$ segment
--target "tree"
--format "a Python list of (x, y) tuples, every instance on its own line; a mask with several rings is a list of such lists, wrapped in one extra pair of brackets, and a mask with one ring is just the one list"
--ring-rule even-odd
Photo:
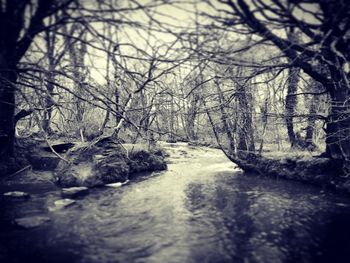
[[(298, 146), (298, 141), (294, 129), (293, 117), (295, 113), (295, 109), (297, 104), (297, 96), (293, 96), (293, 94), (297, 94), (298, 86), (299, 79), (300, 69), (296, 67), (290, 67), (288, 70), (287, 89), (287, 93), (285, 106), (285, 110), (286, 118), (285, 118), (288, 136), (290, 144), (292, 148)], [(296, 42), (298, 39), (298, 35), (294, 32), (294, 28), (292, 28), (287, 31), (287, 37), (290, 42)]]
[(215, 85), (216, 85), (219, 102), (219, 107), (221, 115), (221, 121), (223, 125), (223, 129), (226, 134), (229, 144), (229, 153), (232, 157), (235, 153), (235, 140), (231, 125), (229, 123), (229, 118), (225, 108), (225, 99), (218, 80), (217, 77), (214, 81)]
[[(20, 94), (24, 87), (31, 87), (38, 99), (42, 101), (42, 108), (37, 110), (44, 111), (41, 125), (49, 133), (51, 115), (54, 102), (53, 98), (54, 90), (59, 90), (60, 98), (68, 94), (76, 100), (78, 108), (77, 121), (81, 123), (85, 102), (102, 109), (107, 109), (114, 113), (117, 111), (111, 107), (117, 104), (113, 101), (111, 105), (108, 96), (97, 89), (98, 85), (89, 79), (80, 69), (84, 61), (84, 55), (92, 50), (106, 53), (113, 57), (115, 52), (106, 46), (114, 48), (117, 44), (114, 38), (106, 32), (100, 32), (99, 29), (105, 26), (119, 29), (124, 25), (136, 28), (145, 28), (141, 21), (129, 14), (144, 12), (149, 12), (154, 7), (162, 5), (162, 1), (154, 1), (140, 4), (136, 1), (127, 2), (102, 0), (98, 1), (64, 0), (57, 1), (51, 0), (0, 0), (0, 21), (1, 25), (0, 32), (0, 161), (5, 162), (14, 156), (15, 126), (18, 117), (28, 116), (33, 111), (22, 111), (15, 119), (15, 112), (17, 111), (16, 94)], [(65, 41), (68, 56), (64, 53), (55, 58), (55, 49)], [(37, 58), (45, 52), (45, 48), (47, 53), (42, 60)], [(71, 58), (67, 66), (65, 58)], [(66, 70), (73, 66), (74, 70)], [(42, 87), (36, 87), (39, 82)], [(46, 49), (42, 44), (46, 42)], [(67, 108), (67, 112), (73, 109)]]
[(243, 84), (238, 82), (237, 87), (237, 94), (238, 106), (241, 113), (239, 119), (238, 132), (239, 136), (237, 148), (238, 148), (238, 156), (244, 158), (247, 152), (250, 153), (254, 153), (255, 151), (254, 138), (252, 120), (252, 97), (248, 90), (250, 85), (246, 83)]
[[(269, 41), (281, 50), (285, 57), (289, 59), (289, 63), (283, 63), (268, 66), (277, 68), (286, 67), (296, 67), (302, 70), (315, 80), (320, 83), (328, 93), (330, 98), (330, 107), (326, 125), (327, 145), (326, 152), (329, 157), (342, 159), (348, 162), (350, 158), (350, 99), (349, 77), (350, 65), (350, 40), (349, 36), (350, 14), (350, 6), (346, 0), (337, 1), (333, 0), (308, 1), (304, 0), (294, 1), (287, 1), (275, 0), (271, 1), (259, 0), (248, 3), (242, 0), (219, 1), (229, 7), (231, 16), (225, 18), (225, 24), (233, 27), (239, 27), (241, 33), (258, 35), (261, 39)], [(287, 37), (281, 32), (281, 28), (293, 27), (300, 34), (300, 38), (292, 40)], [(319, 69), (326, 69), (326, 74)]]
[(59, 1), (49, 0), (40, 0), (36, 1), (26, 0), (14, 0), (8, 1), (2, 0), (0, 10), (0, 67), (0, 160), (4, 161), (13, 156), (14, 152), (15, 126), (15, 119), (14, 121), (16, 103), (15, 98), (16, 88), (16, 83), (20, 69), (19, 64), (21, 60), (29, 48), (35, 36), (44, 30), (54, 26), (47, 24), (46, 18), (69, 6), (74, 0), (63, 0)]
[[(308, 149), (312, 150), (312, 149), (316, 148), (316, 146), (314, 142), (314, 136), (317, 117), (317, 108), (320, 101), (319, 95), (311, 95), (311, 97), (309, 100), (309, 115), (307, 119), (306, 133), (305, 138), (305, 145)], [(320, 86), (320, 84), (312, 79), (310, 82), (308, 89), (310, 91), (316, 93), (323, 88), (318, 86)]]

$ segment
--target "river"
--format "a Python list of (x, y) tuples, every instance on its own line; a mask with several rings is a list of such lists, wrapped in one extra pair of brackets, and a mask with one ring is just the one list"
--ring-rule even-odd
[[(201, 147), (191, 147), (184, 144), (166, 144), (165, 147), (170, 154), (168, 168), (165, 172), (154, 173), (146, 179), (142, 178), (119, 188), (111, 188), (103, 187), (91, 189), (90, 194), (77, 200), (76, 204), (60, 210), (51, 212), (46, 208), (61, 195), (56, 187), (43, 185), (30, 188), (24, 185), (16, 185), (11, 188), (21, 187), (30, 192), (31, 198), (26, 201), (0, 201), (1, 208), (0, 261), (5, 262), (137, 262), (238, 262), (246, 263), (311, 262), (350, 262), (350, 199), (336, 193), (296, 182), (263, 178), (251, 175), (245, 175), (218, 150)], [(11, 219), (29, 215), (46, 215), (52, 220), (34, 229), (21, 229), (11, 224)]]

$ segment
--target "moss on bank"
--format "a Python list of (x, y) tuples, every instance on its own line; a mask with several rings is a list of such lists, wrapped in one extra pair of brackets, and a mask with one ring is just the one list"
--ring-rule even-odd
[(284, 179), (294, 180), (331, 188), (345, 192), (350, 193), (350, 180), (344, 175), (343, 164), (342, 160), (335, 160), (327, 158), (320, 158), (316, 157), (312, 158), (290, 157), (271, 158), (264, 157), (250, 156), (250, 158), (246, 160), (239, 160), (239, 165), (245, 172), (252, 173), (256, 173), (263, 176), (267, 176)]
[[(293, 180), (316, 185), (333, 189), (350, 194), (350, 177), (346, 176), (346, 174), (350, 174), (350, 163), (346, 163), (342, 160), (336, 160), (327, 158), (313, 157), (312, 154), (321, 154), (321, 151), (311, 153), (307, 151), (296, 151), (296, 150), (284, 152), (273, 150), (264, 153), (264, 156), (260, 156), (252, 154), (248, 154), (247, 159), (229, 158), (247, 173), (263, 176), (267, 176), (275, 178)], [(221, 149), (219, 146), (211, 144), (196, 142), (192, 142), (188, 145), (209, 147), (212, 148)]]
[(136, 173), (140, 172), (165, 170), (167, 167), (164, 157), (158, 149), (149, 151), (144, 149), (133, 149), (130, 151), (121, 145), (116, 143), (111, 140), (107, 140), (93, 145), (80, 145), (73, 148), (68, 152), (66, 158), (69, 162), (62, 160), (59, 163), (55, 171), (56, 178), (59, 185), (64, 187), (81, 186), (87, 186), (89, 187), (103, 185), (118, 182), (123, 182), (132, 177), (134, 178)]

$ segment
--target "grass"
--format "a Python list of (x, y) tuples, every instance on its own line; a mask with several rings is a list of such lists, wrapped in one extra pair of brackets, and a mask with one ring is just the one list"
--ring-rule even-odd
[(324, 146), (314, 151), (302, 150), (296, 149), (292, 149), (289, 144), (290, 143), (283, 143), (279, 150), (277, 144), (264, 144), (264, 146), (262, 154), (263, 157), (276, 159), (287, 158), (297, 158), (310, 159), (314, 156), (320, 155), (323, 151)]

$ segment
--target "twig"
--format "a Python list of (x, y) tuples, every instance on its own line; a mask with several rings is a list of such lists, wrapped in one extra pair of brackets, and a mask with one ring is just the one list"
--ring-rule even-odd
[(127, 148), (119, 141), (118, 140), (118, 144), (126, 151), (126, 156), (128, 160), (129, 158), (129, 152)]
[(25, 167), (10, 175), (7, 177), (11, 177), (16, 175), (32, 167), (30, 166), (32, 165), (29, 165), (25, 166)]
[(49, 142), (46, 135), (45, 134), (44, 138), (50, 149), (54, 154), (62, 160), (68, 163), (70, 163), (69, 161), (62, 156), (56, 152)]

